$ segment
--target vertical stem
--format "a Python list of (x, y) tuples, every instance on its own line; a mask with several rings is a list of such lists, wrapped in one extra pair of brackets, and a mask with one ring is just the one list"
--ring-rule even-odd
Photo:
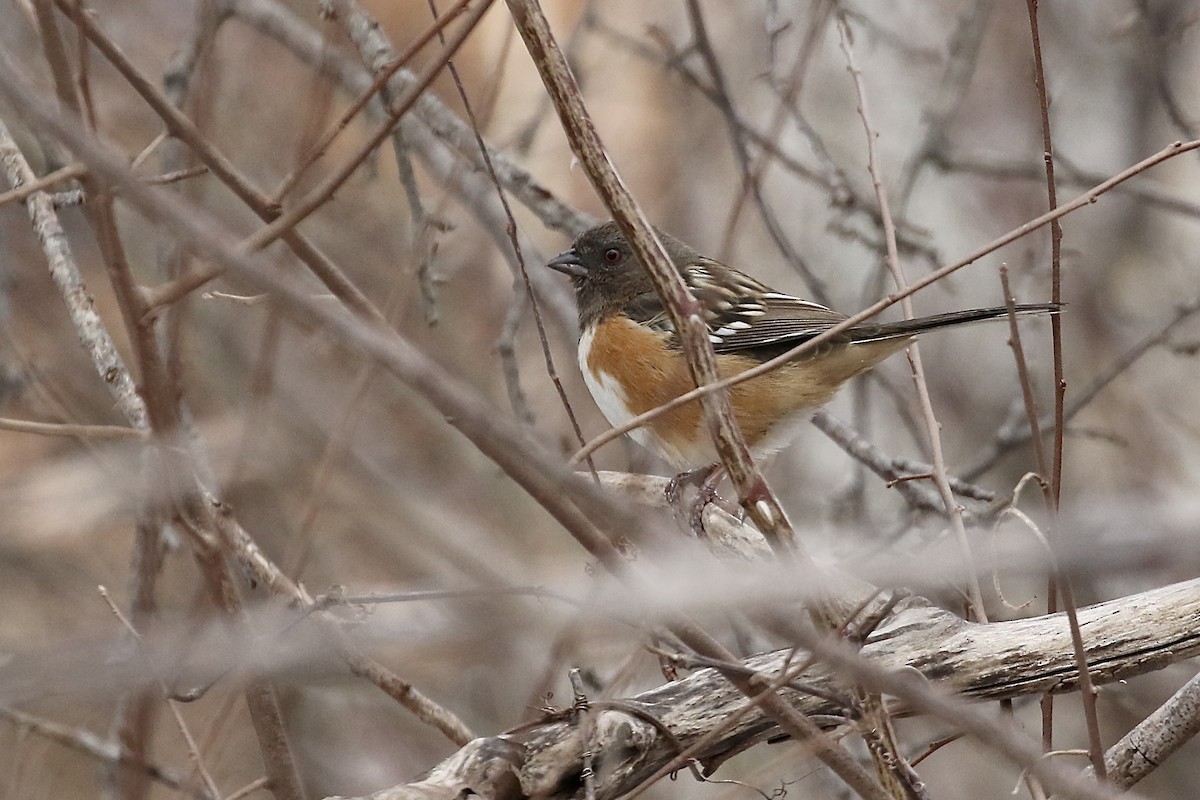
[[(1048, 613), (1056, 610), (1055, 593), (1061, 594), (1069, 624), (1079, 669), (1082, 700), (1089, 741), (1089, 757), (1098, 780), (1106, 781), (1103, 744), (1100, 737), (1095, 692), (1090, 676), (1078, 622), (1072, 587), (1068, 578), (1051, 572), (1047, 588)], [(1049, 490), (1052, 513), (1056, 515), (1061, 502), (1063, 458), (1063, 435), (1066, 385), (1063, 366), (1061, 319), (1056, 313), (1051, 321), (1055, 392), (1054, 401), (1054, 441)], [(1039, 0), (1027, 0), (1035, 69), (1035, 84), (1040, 110), (1049, 210), (1053, 211), (1057, 205), (1049, 108), (1037, 15)], [(1051, 302), (1061, 303), (1061, 225), (1056, 218), (1051, 224)], [(1051, 698), (1047, 696), (1042, 700), (1043, 744), (1047, 751), (1053, 750), (1053, 707)]]

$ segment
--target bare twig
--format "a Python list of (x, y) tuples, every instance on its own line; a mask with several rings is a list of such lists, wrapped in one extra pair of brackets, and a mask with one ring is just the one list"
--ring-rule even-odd
[(5, 192), (0, 192), (0, 206), (13, 202), (22, 201), (34, 193), (41, 192), (59, 183), (76, 178), (83, 174), (86, 170), (81, 164), (72, 164), (54, 171), (43, 177), (33, 179)]
[[(83, 208), (97, 241), (140, 368), (141, 388), (149, 423), (157, 435), (172, 442), (183, 441), (185, 412), (167, 363), (160, 350), (154, 322), (146, 313), (145, 300), (136, 283), (117, 223), (114, 201), (109, 182), (89, 172), (80, 178), (91, 201)], [(196, 516), (195, 493), (173, 477), (197, 476), (202, 468), (186, 447), (158, 448), (143, 464), (146, 487), (157, 496), (156, 488), (173, 503), (186, 528), (193, 536), (193, 554), (204, 575), (208, 590), (223, 613), (237, 626), (245, 626), (241, 605), (227, 565), (214, 546), (204, 520)], [(260, 664), (256, 674), (247, 681), (245, 695), (266, 770), (279, 800), (302, 800), (304, 792), (287, 737), (275, 689), (265, 677)], [(161, 512), (156, 503), (145, 502), (138, 515), (136, 558), (154, 558), (150, 567), (134, 569), (141, 585), (134, 599), (135, 622), (154, 612), (154, 577), (161, 553)], [(59, 102), (78, 116), (78, 100), (64, 88), (71, 68), (61, 56), (57, 30), (51, 15), (50, 0), (43, 0), (42, 34), (44, 49), (59, 88)], [(129, 717), (121, 731), (128, 747), (136, 752), (145, 747), (149, 736), (149, 707), (141, 701), (137, 719)], [(142, 795), (144, 786), (132, 786), (127, 792)], [(77, 25), (87, 17), (72, 16)]]
[(74, 437), (101, 440), (127, 440), (131, 439), (145, 441), (149, 436), (148, 431), (128, 427), (108, 425), (94, 425), (63, 423), (52, 423), (4, 418), (0, 418), (0, 430), (51, 436)]
[(197, 177), (208, 173), (208, 168), (204, 166), (200, 165), (180, 169), (158, 175), (148, 177), (144, 180), (149, 184), (158, 185), (167, 185), (179, 182), (193, 177)]
[[(772, 88), (778, 96), (778, 106), (765, 134), (765, 139), (773, 144), (774, 148), (764, 148), (744, 174), (740, 191), (728, 215), (722, 240), (722, 252), (727, 248), (751, 190), (760, 187), (768, 169), (777, 158), (779, 140), (784, 130), (784, 123), (790, 116), (809, 143), (821, 166), (829, 187), (831, 203), (835, 206), (848, 206), (854, 197), (843, 171), (832, 160), (823, 141), (799, 110), (798, 98), (814, 56), (819, 51), (817, 45), (828, 24), (833, 7), (833, 3), (817, 3), (813, 7), (808, 26), (786, 87), (779, 85), (779, 77), (776, 73), (777, 48), (771, 47), (772, 64), (771, 77)], [(814, 292), (822, 287), (814, 285)]]
[[(461, 746), (474, 737), (470, 730), (453, 712), (433, 701), (413, 685), (365, 654), (350, 641), (337, 619), (319, 610), (316, 617), (324, 634), (333, 642), (352, 673), (371, 682), (411, 712), (419, 719), (435, 728), (453, 742)], [(237, 556), (239, 562), (254, 573), (257, 582), (274, 594), (301, 608), (311, 608), (315, 604), (303, 587), (293, 581), (266, 556), (237, 520), (230, 509), (214, 497), (208, 496), (204, 499), (214, 525), (229, 551)]]
[[(857, 726), (867, 746), (881, 781), (896, 800), (915, 800), (928, 797), (924, 785), (897, 745), (891, 720), (879, 694), (856, 687), (856, 694), (862, 707), (863, 717)], [(971, 611), (975, 619), (986, 622), (987, 617), (963, 520), (963, 508), (955, 501), (947, 476), (940, 439), (939, 424), (934, 413), (926, 382), (918, 344), (914, 341), (907, 350), (912, 376), (924, 414), (933, 462), (932, 474), (958, 542), (961, 555), (967, 565), (968, 587), (973, 607)], [(850, 31), (844, 16), (838, 14), (836, 20), (840, 43), (857, 95), (858, 109), (866, 134), (868, 158), (867, 165), (878, 203), (886, 248), (886, 262), (898, 290), (903, 290), (907, 282), (900, 263), (895, 230), (876, 146), (876, 133), (872, 126), (865, 90), (850, 42)], [(911, 320), (914, 316), (911, 298), (906, 297), (901, 302), (905, 318)]]
[[(832, 174), (830, 166), (820, 170), (808, 166), (786, 152), (769, 136), (752, 127), (739, 116), (735, 115), (729, 120), (740, 128), (740, 135), (777, 161), (783, 167), (802, 180), (813, 184), (830, 193), (839, 209), (861, 213), (877, 220), (877, 212), (874, 205), (848, 185), (841, 183), (841, 174)], [(594, 15), (584, 22), (611, 42), (640, 57), (677, 72), (685, 82), (716, 107), (721, 108), (721, 97), (697, 75), (672, 48), (663, 53), (628, 37), (613, 29)], [(825, 291), (823, 284), (816, 274), (803, 270), (804, 262), (792, 262), (792, 266), (801, 270), (801, 275), (816, 298), (820, 299)], [(928, 247), (918, 236), (905, 230), (902, 241), (903, 247), (932, 257)], [(784, 254), (791, 250), (790, 245)]]
[[(594, 223), (594, 219), (575, 210), (560, 200), (555, 193), (506, 155), (492, 148), (490, 155), (502, 183), (513, 196), (550, 228), (572, 237)], [(231, 13), (300, 55), (309, 63), (322, 68), (336, 64), (333, 60), (322, 66), (320, 36), (314, 36), (312, 30), (288, 9), (274, 0), (224, 0)], [(432, 93), (423, 93), (413, 107), (413, 115), (431, 135), (448, 146), (457, 154), (470, 160), (473, 169), (483, 171), (483, 165), (474, 158), (476, 144), (470, 128)], [(417, 78), (410, 72), (402, 68), (393, 77), (394, 91), (404, 95), (412, 86)], [(349, 9), (339, 0), (325, 0), (335, 13), (341, 14)], [(414, 139), (414, 145), (421, 147), (421, 157), (428, 160), (433, 154)], [(344, 83), (349, 76), (344, 73), (338, 76)]]
[(922, 171), (928, 166), (937, 164), (945, 149), (951, 124), (967, 93), (968, 86), (975, 72), (995, 0), (976, 0), (961, 6), (956, 26), (944, 48), (947, 58), (941, 80), (932, 99), (922, 107), (920, 134), (915, 138), (916, 144), (900, 173), (897, 183), (898, 206), (902, 209), (907, 207)]
[[(1047, 610), (1049, 614), (1056, 610), (1056, 592), (1061, 595), (1075, 646), (1082, 687), (1082, 701), (1089, 741), (1089, 754), (1097, 779), (1105, 781), (1104, 752), (1100, 736), (1095, 693), (1092, 689), (1073, 597), (1073, 590), (1069, 577), (1052, 575), (1047, 585)], [(1064, 375), (1062, 325), (1059, 315), (1054, 315), (1051, 320), (1054, 381), (1054, 438), (1048, 496), (1052, 513), (1057, 513), (1061, 501), (1062, 489), (1066, 383)], [(1053, 211), (1057, 204), (1053, 145), (1038, 20), (1038, 0), (1027, 0), (1034, 64), (1034, 82), (1039, 104), (1049, 210)], [(1061, 256), (1062, 227), (1057, 219), (1051, 222), (1051, 302), (1057, 305), (1062, 303)], [(1052, 698), (1046, 697), (1043, 706), (1043, 745), (1052, 748)]]
[[(963, 156), (948, 152), (941, 152), (936, 155), (935, 165), (945, 171), (969, 173), (1000, 180), (1045, 181), (1044, 160), (1032, 163), (1021, 160), (1000, 158), (992, 156)], [(1161, 186), (1149, 185), (1150, 181), (1135, 181), (1116, 188), (1114, 193), (1127, 196), (1146, 206), (1193, 218), (1200, 217), (1200, 205), (1185, 198), (1177, 196)], [(1074, 167), (1060, 149), (1056, 157), (1057, 167), (1056, 176), (1058, 185), (1091, 186), (1106, 180), (1103, 174)]]
[(744, 131), (749, 128), (741, 119), (734, 105), (721, 65), (707, 31), (703, 13), (698, 0), (687, 0), (687, 10), (692, 29), (695, 46), (701, 56), (712, 82), (712, 95), (727, 124), (734, 152), (742, 178), (743, 189), (751, 196), (770, 237), (788, 262), (806, 281), (812, 294), (819, 302), (828, 303), (827, 293), (821, 281), (814, 275), (801, 255), (791, 244), (779, 219), (764, 199), (759, 182), (752, 174), (752, 165)]
[[(892, 457), (882, 452), (843, 421), (822, 410), (813, 415), (813, 424), (853, 458), (886, 481), (901, 494), (910, 505), (923, 510), (941, 513), (945, 513), (945, 505), (939, 495), (917, 481), (903, 479), (908, 476), (922, 476), (930, 474), (933, 469), (932, 465), (901, 458)], [(997, 499), (996, 494), (982, 487), (951, 476), (947, 476), (951, 487), (955, 493), (963, 497), (991, 503)], [(973, 517), (975, 513), (964, 510), (965, 517)]]
[(598, 519), (626, 530), (643, 522), (561, 467), (561, 463), (505, 419), (498, 418), (491, 406), (459, 380), (453, 378), (392, 330), (341, 314), (316, 303), (290, 283), (259, 270), (255, 261), (247, 257), (209, 214), (156, 187), (141, 185), (130, 175), (123, 160), (109, 148), (81, 135), (71, 124), (20, 81), (0, 51), (0, 96), (19, 101), (24, 109), (47, 133), (64, 141), (92, 167), (99, 170), (103, 179), (119, 187), (130, 204), (153, 220), (169, 225), (184, 241), (210, 254), (253, 286), (276, 293), (282, 307), (319, 323), (332, 335), (347, 341), (418, 391), (488, 457), (492, 459), (538, 501), (600, 561), (619, 575), (624, 573), (624, 563), (611, 541), (583, 509), (593, 510)]
[[(444, 44), (443, 30), (446, 26), (466, 10), (469, 0), (459, 0), (428, 28), (414, 39), (403, 53), (398, 55), (389, 55), (387, 63), (371, 70), (374, 76), (370, 86), (349, 105), (336, 122), (321, 135), (301, 160), (299, 165), (286, 175), (274, 193), (276, 201), (286, 196), (308, 169), (325, 155), (333, 141), (370, 102), (378, 93), (390, 107), (395, 103), (388, 86), (389, 80), (409, 63), (418, 52), (436, 36), (441, 37)], [(334, 12), (335, 18), (342, 19), (343, 13)], [(354, 13), (361, 14), (361, 10), (354, 8)]]
[[(97, 313), (67, 239), (48, 196), (44, 191), (36, 191), (24, 199), (30, 219), (39, 238), (50, 269), (50, 274), (62, 297), (77, 335), (95, 368), (125, 419), (137, 430), (149, 429), (149, 421), (144, 403), (138, 394), (136, 386), (103, 321)], [(8, 181), (15, 187), (36, 181), (36, 177), (4, 123), (0, 120), (0, 157), (3, 161)]]
[(593, 766), (593, 755), (590, 745), (594, 725), (579, 669), (575, 667), (568, 672), (573, 693), (572, 722), (578, 729), (583, 748), (581, 756), (582, 767), (580, 776), (584, 787), (584, 800), (596, 800), (596, 778)]
[[(511, 253), (503, 214), (489, 181), (481, 175), (484, 167), (473, 160), (476, 150), (473, 134), (461, 119), (452, 113), (430, 92), (422, 94), (411, 112), (400, 120), (406, 142), (419, 154), (432, 180), (446, 187), (482, 225), (503, 254)], [(224, 0), (231, 13), (267, 37), (280, 43), (299, 59), (352, 91), (364, 91), (372, 80), (357, 62), (328, 52), (320, 35), (288, 9), (273, 0)], [(593, 218), (575, 211), (511, 159), (493, 148), (490, 155), (504, 187), (547, 225), (572, 237), (596, 222)], [(575, 332), (576, 314), (566, 289), (546, 270), (535, 270), (530, 277), (561, 331)], [(345, 21), (359, 49), (379, 54), (394, 53), (394, 49), (379, 27), (353, 20), (355, 6), (335, 0), (328, 1), (338, 14), (350, 17)], [(416, 79), (403, 68), (392, 77), (392, 92), (400, 93)], [(518, 232), (525, 253), (536, 253), (536, 248)], [(372, 59), (372, 69), (380, 66)]]

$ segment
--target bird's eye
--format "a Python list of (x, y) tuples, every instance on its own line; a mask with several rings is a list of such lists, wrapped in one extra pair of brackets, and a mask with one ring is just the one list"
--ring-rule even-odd
[(621, 258), (621, 251), (616, 248), (608, 248), (603, 255), (604, 261), (608, 264), (615, 264), (619, 262)]

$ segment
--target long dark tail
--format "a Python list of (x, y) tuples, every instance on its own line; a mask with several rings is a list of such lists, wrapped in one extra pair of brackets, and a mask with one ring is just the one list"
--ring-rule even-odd
[[(934, 329), (1004, 318), (1008, 313), (1008, 309), (1003, 306), (938, 314), (904, 321), (884, 323), (869, 323), (853, 327), (848, 333), (853, 342), (869, 342), (908, 337)], [(1060, 313), (1061, 307), (1055, 304), (1019, 304), (1014, 307), (1016, 315), (1025, 316)]]

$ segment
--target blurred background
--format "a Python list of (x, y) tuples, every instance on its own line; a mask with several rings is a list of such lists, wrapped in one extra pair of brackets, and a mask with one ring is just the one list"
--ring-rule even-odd
[[(696, 247), (777, 287), (852, 314), (891, 291), (859, 103), (834, 20), (846, 15), (909, 281), (962, 258), (1048, 209), (1026, 5), (989, 2), (601, 2), (545, 4), (611, 159), (653, 222)], [(263, 549), (314, 593), (546, 587), (578, 600), (499, 593), (378, 606), (358, 619), (353, 634), (371, 654), (485, 736), (536, 718), (542, 706), (570, 704), (567, 668), (583, 667), (597, 695), (628, 696), (664, 681), (642, 635), (600, 609), (635, 612), (550, 516), (412, 391), (374, 370), (315, 324), (300, 324), (233, 280), (220, 279), (189, 295), (162, 341), (178, 355), (178, 384), (222, 495)], [(1200, 447), (1197, 296), (1200, 291), (1200, 159), (1189, 153), (1147, 171), (1062, 221), (1063, 331), (1068, 407), (1060, 534), (1085, 555), (1074, 562), (1078, 602), (1097, 602), (1195, 576)], [(404, 127), (406, 150), (385, 145), (300, 228), (418, 348), (565, 459), (580, 447), (551, 380), (495, 191), (480, 164), (461, 96), (444, 70)], [(138, 442), (0, 431), (0, 673), (0, 705), (105, 738), (120, 696), (136, 682), (122, 628), (96, 589), (127, 609), (142, 459)], [(207, 138), (266, 194), (273, 194), (370, 80), (341, 17), (312, 1), (99, 0), (87, 7), (94, 21), (156, 86), (180, 74), (181, 54), (195, 48), (183, 108)], [(1043, 4), (1039, 16), (1061, 204), (1175, 141), (1200, 139), (1200, 8), (1186, 1), (1064, 0)], [(573, 299), (563, 278), (542, 268), (588, 220), (607, 216), (577, 165), (504, 5), (495, 3), (454, 60), (481, 132), (502, 158), (525, 263), (535, 284), (551, 357), (586, 438), (607, 428), (577, 375)], [(457, 749), (369, 684), (352, 676), (292, 621), (266, 616), (289, 730), (310, 795), (366, 793), (414, 777)], [(813, 427), (766, 471), (804, 540), (822, 556), (878, 581), (886, 567), (959, 610), (956, 553), (940, 519), (920, 513)], [(0, 205), (0, 417), (105, 426), (125, 424), (73, 332), (22, 203)], [(998, 451), (997, 442), (1026, 429), (1017, 373), (1003, 323), (929, 336), (921, 346), (950, 470), (1003, 497), (1034, 467), (1027, 442)], [(212, 666), (170, 673), (178, 691), (214, 684), (182, 709), (224, 794), (253, 782), (263, 770), (237, 679)], [(16, 723), (0, 721), (0, 784), (9, 798), (116, 795), (102, 763)], [(917, 314), (1002, 304), (1001, 265), (1021, 303), (1050, 299), (1050, 232), (1042, 228), (914, 296)], [(899, 355), (843, 392), (829, 409), (890, 457), (929, 460), (907, 362)], [(100, 135), (134, 159), (162, 133), (163, 123), (63, 15), (57, 17), (73, 64), (87, 75)], [(154, 628), (173, 641), (181, 665), (226, 645), (207, 628), (215, 616), (185, 540), (177, 533), (163, 560)], [(934, 796), (1008, 797), (1019, 771), (977, 744), (953, 743), (919, 767)], [(717, 775), (810, 798), (845, 796), (828, 771), (787, 744), (750, 750)], [(682, 573), (676, 598), (743, 651), (786, 645), (730, 619), (776, 603), (767, 594), (738, 600)], [(1105, 691), (1100, 702), (1105, 743), (1112, 743), (1196, 671), (1190, 661)], [(89, 292), (130, 364), (129, 338), (94, 238), (77, 207), (59, 212)], [(0, 0), (0, 44), (49, 99), (53, 86), (27, 0)], [(160, 284), (171, 238), (119, 202), (122, 239), (141, 283)], [(1043, 613), (1045, 574), (997, 565), (1006, 605), (984, 578), (993, 618)], [(287, 195), (298, 199), (350, 158), (382, 122), (374, 106), (356, 118)], [(261, 223), (210, 174), (172, 184), (244, 237)], [(432, 21), (427, 2), (363, 2), (397, 52), (405, 51)], [(1049, 322), (1032, 320), (1021, 331), (1041, 414), (1053, 410)], [(1146, 797), (1177, 797), (1200, 779), (1194, 744), (1140, 786)], [(149, 751), (154, 762), (188, 775), (186, 748), (160, 706)], [(599, 451), (598, 467), (668, 475), (670, 468), (623, 440)], [(14, 107), (0, 108), (42, 174), (65, 162)], [(748, 788), (677, 780), (654, 787), (651, 797), (746, 796)], [(320, 296), (326, 291), (278, 244), (266, 251), (279, 274)], [(1033, 545), (1021, 527), (971, 530), (986, 569), (990, 544)], [(168, 144), (155, 147), (137, 168), (148, 176), (197, 163)], [(1084, 746), (1077, 700), (1060, 700), (1059, 747)], [(938, 723), (909, 721), (900, 728), (913, 756), (947, 732)], [(436, 61), (436, 41), (411, 60), (417, 74)], [(1036, 736), (1036, 702), (1017, 709)], [(1035, 488), (1021, 505), (1044, 520)], [(147, 797), (178, 794), (152, 782)]]

